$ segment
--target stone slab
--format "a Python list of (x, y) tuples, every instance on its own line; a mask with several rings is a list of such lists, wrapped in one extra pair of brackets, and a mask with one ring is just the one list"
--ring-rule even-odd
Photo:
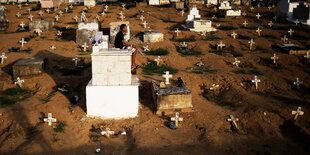
[(39, 21), (30, 21), (29, 24), (29, 31), (32, 32), (36, 29), (40, 29), (42, 31), (47, 31), (51, 29), (54, 25), (54, 22), (52, 21), (41, 20)]
[(13, 78), (15, 79), (18, 77), (24, 77), (36, 75), (40, 75), (44, 70), (46, 59), (45, 57), (25, 57), (27, 58), (22, 58), (18, 60), (17, 61), (12, 67), (13, 73)]
[(164, 41), (164, 37), (163, 33), (152, 31), (145, 31), (143, 35), (143, 42), (146, 43), (151, 43), (160, 42)]
[(59, 0), (41, 0), (41, 7), (44, 8), (49, 8), (58, 7), (60, 4)]

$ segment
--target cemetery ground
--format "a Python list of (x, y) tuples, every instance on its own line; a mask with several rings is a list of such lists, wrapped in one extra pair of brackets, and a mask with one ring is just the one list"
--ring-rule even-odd
[[(6, 154), (94, 154), (97, 148), (101, 148), (101, 153), (112, 154), (293, 154), (309, 154), (310, 138), (310, 99), (309, 62), (302, 55), (296, 56), (274, 50), (271, 45), (282, 42), (280, 38), (286, 35), (291, 42), (305, 48), (310, 48), (310, 34), (309, 27), (280, 20), (279, 18), (276, 23), (273, 19), (275, 8), (269, 11), (267, 7), (256, 8), (252, 11), (245, 7), (241, 9), (247, 13), (246, 17), (230, 18), (219, 17), (213, 20), (213, 25), (221, 24), (217, 31), (202, 36), (198, 33), (187, 31), (182, 28), (188, 12), (182, 17), (180, 12), (170, 7), (156, 7), (152, 6), (136, 7), (131, 4), (127, 4), (127, 9), (123, 11), (126, 19), (130, 21), (131, 43), (141, 47), (145, 45), (137, 36), (139, 32), (145, 30), (139, 18), (142, 13), (152, 29), (164, 34), (164, 42), (148, 44), (150, 50), (166, 49), (169, 53), (161, 56), (165, 65), (174, 69), (173, 80), (181, 76), (192, 93), (193, 113), (179, 113), (183, 120), (180, 124), (177, 130), (168, 129), (169, 116), (159, 116), (154, 114), (155, 108), (151, 91), (151, 81), (164, 81), (161, 74), (151, 72), (157, 67), (148, 67), (148, 61), (156, 59), (157, 55), (148, 55), (144, 58), (137, 53), (137, 63), (143, 65), (136, 73), (141, 82), (140, 91), (140, 107), (138, 117), (124, 120), (105, 120), (86, 118), (85, 95), (85, 87), (91, 78), (91, 69), (90, 48), (85, 53), (75, 41), (75, 30), (77, 26), (73, 19), (75, 15), (79, 16), (85, 6), (74, 6), (70, 13), (64, 13), (55, 24), (53, 29), (43, 32), (39, 36), (29, 32), (17, 32), (18, 26), (21, 22), (29, 23), (27, 8), (36, 5), (31, 4), (18, 9), (17, 5), (4, 5), (7, 9), (6, 15), (10, 22), (10, 26), (7, 32), (0, 32), (0, 46), (1, 52), (6, 52), (7, 57), (1, 65), (0, 78), (0, 124), (0, 152)], [(38, 76), (21, 78), (25, 81), (22, 89), (17, 88), (12, 77), (12, 66), (16, 60), (29, 56), (45, 56), (47, 60), (44, 73)], [(108, 34), (109, 22), (119, 21), (120, 4), (109, 4), (109, 12), (100, 18), (100, 24), (103, 31)], [(219, 15), (213, 8), (203, 7), (200, 12), (203, 19), (210, 19), (214, 15)], [(103, 9), (105, 5), (98, 5), (88, 11), (87, 16), (89, 20), (93, 20)], [(28, 38), (27, 43), (21, 48), (21, 52), (7, 52), (11, 47), (20, 46), (18, 42), (22, 38)], [(58, 121), (50, 126), (42, 120), (51, 112)], [(295, 121), (291, 112), (301, 106), (305, 114)], [(177, 48), (184, 40), (194, 54), (187, 54)], [(238, 123), (239, 131), (228, 122), (229, 114), (239, 119)], [(99, 135), (106, 128), (113, 130), (117, 134), (109, 138)], [(53, 21), (56, 14), (53, 10), (48, 14), (44, 11), (43, 19)], [(83, 60), (75, 68), (73, 59), (76, 54)], [(256, 89), (252, 82), (256, 74), (261, 81)], [(303, 82), (298, 90), (293, 83), (297, 77)], [(33, 21), (41, 18), (37, 10), (29, 12), (34, 16)], [(279, 58), (276, 66), (270, 58), (275, 52)], [(221, 40), (227, 46), (219, 51), (216, 46)], [(256, 45), (250, 51), (248, 42), (252, 37)], [(209, 90), (213, 83), (220, 86), (215, 92)], [(234, 57), (241, 61), (239, 67), (233, 66)], [(291, 38), (287, 32), (291, 27), (295, 32)], [(259, 25), (262, 30), (260, 38), (257, 34), (256, 30)], [(272, 29), (267, 24), (271, 19), (275, 23)], [(238, 34), (235, 40), (231, 36), (233, 30)], [(181, 32), (177, 37), (175, 32), (176, 28), (180, 28)], [(58, 30), (64, 31), (61, 37), (56, 35)], [(203, 61), (204, 66), (199, 67), (194, 64)], [(249, 24), (246, 28), (241, 25), (246, 20)], [(262, 16), (258, 21), (255, 16), (259, 12)], [(17, 11), (21, 13), (22, 17), (16, 18)], [(126, 131), (126, 136), (120, 135), (122, 131)], [(62, 4), (59, 9), (63, 10), (66, 6)], [(69, 91), (59, 91), (58, 87)], [(50, 49), (53, 44), (57, 49)], [(75, 96), (80, 97), (76, 103)], [(71, 27), (66, 29), (67, 24)]]

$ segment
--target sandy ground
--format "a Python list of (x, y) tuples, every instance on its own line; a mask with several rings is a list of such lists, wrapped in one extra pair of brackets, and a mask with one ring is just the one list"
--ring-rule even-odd
[[(188, 12), (182, 17), (180, 12), (173, 8), (148, 6), (144, 7), (135, 7), (129, 4), (124, 12), (126, 19), (130, 21), (131, 38), (130, 42), (140, 47), (144, 45), (136, 36), (139, 32), (145, 30), (139, 19), (142, 9), (151, 29), (163, 33), (165, 37), (163, 42), (149, 44), (150, 49), (163, 48), (169, 50), (169, 55), (161, 57), (165, 64), (180, 70), (172, 78), (182, 77), (192, 92), (192, 100), (195, 113), (180, 113), (184, 119), (177, 130), (172, 130), (167, 127), (168, 117), (161, 117), (153, 114), (154, 105), (151, 94), (150, 83), (153, 79), (159, 82), (165, 80), (159, 75), (144, 75), (140, 69), (136, 72), (141, 83), (139, 116), (133, 119), (104, 121), (85, 117), (85, 88), (91, 77), (91, 69), (87, 68), (81, 76), (63, 76), (54, 66), (74, 68), (74, 63), (71, 59), (82, 49), (75, 42), (75, 34), (74, 30), (65, 31), (62, 37), (55, 36), (58, 31), (54, 28), (38, 36), (29, 32), (9, 33), (17, 31), (18, 25), (22, 22), (29, 24), (27, 9), (36, 4), (31, 4), (20, 9), (15, 5), (5, 5), (7, 18), (10, 22), (10, 26), (7, 32), (0, 32), (0, 48), (8, 57), (1, 66), (2, 70), (0, 76), (3, 90), (16, 87), (13, 83), (11, 67), (14, 62), (20, 58), (31, 56), (47, 56), (47, 65), (44, 73), (39, 76), (24, 78), (24, 87), (33, 91), (37, 90), (36, 94), (23, 101), (0, 109), (1, 116), (0, 137), (0, 154), (95, 154), (95, 148), (101, 148), (101, 154), (309, 154), (310, 139), (309, 76), (309, 63), (301, 56), (295, 56), (275, 51), (270, 47), (275, 43), (281, 43), (280, 39), (291, 27), (295, 31), (294, 35), (310, 37), (309, 27), (287, 23), (276, 23), (275, 26), (284, 28), (279, 30), (268, 29), (267, 23), (272, 19), (275, 8), (270, 11), (266, 8), (255, 8), (253, 12), (246, 8), (241, 8), (248, 13), (246, 17), (232, 18), (217, 18), (213, 25), (232, 26), (238, 29), (225, 31), (219, 30), (212, 35), (220, 39), (207, 41), (198, 33), (183, 30), (179, 38), (194, 36), (197, 41), (187, 43), (203, 53), (198, 56), (182, 56), (176, 50), (175, 45), (181, 44), (170, 40), (175, 34), (170, 28), (181, 28)], [(261, 82), (256, 90), (250, 80), (254, 79), (254, 74), (238, 74), (234, 73), (238, 68), (232, 65), (234, 57), (230, 52), (220, 55), (208, 52), (221, 40), (228, 47), (244, 56), (238, 58), (241, 62), (241, 67), (257, 70), (263, 74), (258, 76)], [(221, 85), (217, 93), (226, 92), (225, 101), (233, 103), (233, 105), (223, 106), (202, 96), (204, 84), (207, 89), (213, 84)], [(110, 4), (109, 13), (100, 18), (102, 30), (108, 29), (110, 22), (119, 21), (120, 4)], [(75, 15), (79, 16), (84, 6), (75, 6), (71, 13), (64, 14), (54, 26), (63, 27), (69, 25), (74, 29), (78, 28), (76, 24), (65, 24), (73, 21)], [(46, 117), (48, 112), (52, 112), (55, 118), (66, 123), (64, 132), (56, 133), (53, 129), (41, 120)], [(14, 46), (21, 46), (17, 43), (22, 37), (35, 36), (21, 49), (32, 49), (31, 53), (9, 53), (8, 49)], [(201, 74), (189, 73), (187, 67), (192, 67), (201, 60), (210, 69), (215, 69), (218, 73), (205, 73)], [(100, 129), (107, 127), (117, 132), (126, 131), (126, 136), (117, 135), (110, 138), (93, 136), (99, 135)], [(255, 50), (249, 51), (248, 39), (234, 39), (229, 36), (233, 31), (244, 37), (253, 38), (256, 43)], [(98, 5), (87, 12), (88, 19), (92, 20), (96, 17), (97, 13), (102, 11), (104, 5)], [(210, 19), (213, 15), (218, 13), (211, 9), (204, 7), (200, 12), (202, 19)], [(230, 114), (240, 119), (237, 123), (240, 129), (236, 131), (226, 119)], [(290, 39), (290, 41), (302, 47), (310, 47), (309, 39)], [(291, 111), (296, 109), (300, 105), (305, 114), (294, 121)], [(66, 85), (72, 94), (67, 95), (60, 92), (54, 92), (55, 87)], [(279, 58), (278, 66), (264, 61), (272, 57), (275, 52)], [(255, 31), (258, 25), (263, 29), (262, 35), (270, 35), (276, 38), (259, 37)], [(297, 76), (304, 82), (298, 91), (293, 84)], [(69, 100), (76, 95), (80, 97), (79, 103), (72, 107)], [(48, 15), (45, 11), (43, 17), (47, 20), (54, 20), (55, 11)], [(246, 20), (253, 29), (242, 29), (241, 24)], [(90, 62), (90, 54), (80, 56), (86, 64)], [(148, 63), (146, 59), (138, 55), (137, 62), (141, 64)], [(35, 20), (39, 20), (38, 11), (30, 11)], [(255, 17), (258, 11), (264, 16), (258, 21)], [(18, 18), (14, 15), (18, 12), (25, 14)], [(49, 49), (52, 44), (56, 46), (56, 50)], [(63, 10), (66, 6), (62, 4), (59, 9)], [(151, 60), (157, 56), (146, 56)], [(46, 103), (41, 100), (50, 97)]]

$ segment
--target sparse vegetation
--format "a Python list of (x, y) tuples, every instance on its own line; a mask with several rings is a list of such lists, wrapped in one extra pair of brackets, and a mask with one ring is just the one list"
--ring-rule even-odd
[(180, 38), (176, 38), (174, 37), (170, 39), (171, 41), (176, 42), (192, 42), (196, 41), (195, 37), (193, 36), (189, 36), (191, 37)]
[(239, 69), (235, 71), (232, 71), (236, 74), (248, 74), (259, 75), (263, 75), (263, 72), (262, 74), (259, 70), (255, 69), (251, 69), (247, 70), (243, 68), (244, 69)]
[(154, 56), (168, 55), (169, 51), (168, 53), (168, 50), (160, 48), (157, 49), (143, 52), (147, 55), (156, 55)]
[(149, 75), (158, 74), (162, 74), (166, 71), (168, 71), (171, 73), (169, 74), (174, 74), (178, 72), (178, 70), (169, 66), (165, 65), (163, 65), (157, 66), (156, 62), (152, 61), (150, 62), (145, 66), (142, 67), (142, 70), (143, 74)]
[(221, 26), (217, 28), (220, 30), (227, 31), (231, 30), (235, 30), (239, 28), (231, 26), (230, 26)]
[(24, 137), (28, 140), (34, 139), (33, 138), (38, 132), (38, 131), (35, 126), (31, 127), (26, 130), (26, 137)]
[(32, 49), (28, 49), (30, 48), (26, 49), (20, 51), (23, 52), (24, 52), (28, 54), (31, 54)]
[(201, 74), (206, 73), (213, 74), (218, 72), (218, 70), (214, 69), (209, 69), (209, 67), (202, 66), (198, 67), (200, 66), (195, 66), (193, 67), (188, 67), (187, 70), (192, 73)]
[(201, 51), (197, 51), (193, 49), (186, 50), (182, 50), (180, 47), (176, 46), (176, 48), (177, 52), (181, 54), (183, 56), (196, 56), (201, 54), (202, 52)]
[(63, 121), (58, 121), (56, 124), (55, 128), (53, 128), (55, 132), (64, 132), (64, 129), (67, 124)]
[(2, 108), (16, 103), (20, 101), (22, 101), (32, 96), (32, 91), (27, 89), (17, 88), (10, 88), (0, 93), (0, 108)]

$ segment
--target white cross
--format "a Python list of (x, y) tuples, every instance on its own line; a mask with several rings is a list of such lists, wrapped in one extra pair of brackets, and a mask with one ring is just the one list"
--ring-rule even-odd
[(277, 20), (277, 16), (274, 16), (273, 18), (276, 22)]
[(236, 34), (234, 30), (233, 33), (230, 35), (235, 39), (236, 39), (237, 33)]
[(158, 56), (157, 59), (153, 60), (157, 63), (157, 66), (159, 66), (161, 61), (162, 63), (163, 61), (164, 60), (160, 59), (160, 56)]
[(18, 17), (22, 16), (21, 15), (19, 12), (15, 15)]
[(65, 11), (68, 12), (69, 8), (67, 7), (66, 6)]
[(262, 7), (261, 6), (260, 2), (258, 5), (257, 3), (258, 8)]
[(291, 29), (287, 32), (291, 35), (289, 36), (292, 37), (292, 34), (295, 32)]
[(214, 15), (210, 18), (214, 19), (218, 18)]
[(58, 14), (61, 16), (62, 16), (63, 12), (60, 10)]
[(255, 43), (252, 38), (248, 43), (250, 44), (250, 49), (251, 51), (252, 47)]
[(54, 17), (56, 22), (57, 22), (60, 17), (57, 15)]
[(233, 63), (233, 65), (237, 66), (238, 67), (239, 67), (240, 61), (240, 59), (239, 61), (236, 57)]
[(304, 113), (305, 112), (301, 111), (301, 107), (298, 107), (296, 111), (292, 111), (292, 115), (295, 115), (294, 120), (298, 120), (297, 119), (299, 115), (303, 115)]
[(27, 10), (30, 14), (31, 9), (32, 8), (28, 8)]
[(73, 7), (72, 3), (69, 7), (70, 7), (71, 10)]
[(243, 27), (247, 27), (248, 24), (247, 21), (244, 21), (243, 25), (245, 26)]
[(96, 18), (99, 22), (100, 20), (100, 15), (97, 15)]
[(260, 19), (261, 15), (258, 13), (256, 16), (258, 20)]
[(72, 59), (72, 61), (75, 61), (75, 66), (77, 66), (78, 61), (80, 61), (80, 59), (78, 57), (78, 55), (75, 55), (75, 58)]
[(206, 36), (207, 31), (206, 33), (206, 31), (202, 31), (201, 34), (201, 36)]
[(150, 48), (149, 50), (148, 45), (144, 46), (143, 47), (143, 51), (150, 51)]
[(179, 34), (181, 31), (177, 28), (175, 32), (177, 33), (177, 36), (179, 36)]
[(289, 40), (288, 39), (285, 34), (283, 38), (280, 39), (285, 43), (285, 42)]
[(47, 11), (46, 12), (49, 14), (50, 10), (49, 8), (45, 10)]
[(122, 21), (123, 21), (123, 20), (125, 17), (126, 16), (122, 15), (120, 17)]
[(78, 17), (76, 16), (73, 18), (75, 21), (76, 23), (78, 21)]
[(258, 29), (255, 31), (259, 34), (257, 35), (260, 36), (262, 31), (258, 26)]
[(297, 81), (292, 84), (296, 85), (297, 89), (299, 89), (300, 84), (304, 83), (298, 79), (300, 78), (297, 77), (296, 80)]
[(122, 10), (126, 10), (125, 6), (127, 5), (123, 4), (122, 5)]
[(250, 10), (253, 11), (254, 9), (254, 7), (250, 7)]
[(115, 133), (115, 132), (110, 130), (110, 128), (106, 128), (106, 131), (102, 131), (101, 134), (102, 135), (106, 136), (108, 138), (112, 135), (116, 134)]
[(242, 15), (245, 16), (248, 14), (245, 12), (243, 12)]
[(201, 60), (200, 63), (199, 61), (196, 65), (200, 67), (205, 65), (203, 63)]
[(237, 124), (236, 121), (240, 121), (239, 120), (238, 118), (234, 118), (234, 116), (232, 115), (229, 116), (231, 117), (227, 119), (227, 121), (232, 122), (234, 126), (235, 126), (238, 131), (239, 129)]
[(297, 18), (295, 21), (296, 26), (298, 26), (299, 22), (299, 20)]
[(178, 126), (178, 122), (180, 121), (183, 121), (183, 118), (179, 117), (179, 112), (176, 112), (176, 113), (175, 117), (171, 117), (171, 121), (175, 121), (175, 126), (179, 127)]
[(220, 27), (222, 25), (220, 24), (216, 24), (216, 27)]
[(219, 88), (219, 85), (214, 84), (213, 83), (209, 89), (215, 91), (216, 91), (217, 88)]
[(144, 28), (148, 28), (145, 26), (148, 24), (145, 20), (142, 24), (144, 25)]
[[(304, 58), (309, 59), (310, 59), (310, 55), (308, 51), (305, 56), (304, 54)], [(310, 62), (310, 61), (309, 60), (309, 62)]]
[(220, 41), (220, 42), (217, 46), (222, 50), (225, 45), (225, 43), (224, 45), (222, 41)]
[(23, 30), (25, 25), (23, 22), (20, 23), (22, 24), (18, 24), (22, 27)]
[(252, 80), (252, 83), (255, 83), (255, 87), (257, 90), (258, 84), (258, 82), (262, 82), (261, 81), (259, 78), (258, 80), (256, 74), (254, 77), (254, 80)]
[(56, 118), (52, 118), (52, 113), (48, 113), (48, 118), (44, 118), (43, 120), (44, 122), (48, 122), (48, 125), (51, 126), (53, 122), (56, 122)]
[(106, 14), (104, 11), (100, 14), (103, 16)]
[(181, 12), (181, 16), (183, 16), (185, 12), (184, 11), (183, 9)]
[(169, 78), (172, 78), (172, 75), (169, 74), (169, 71), (166, 71), (165, 74), (162, 75), (163, 79), (164, 77), (166, 81), (165, 80), (165, 84), (171, 84), (169, 82)]
[(273, 8), (270, 6), (268, 6), (269, 11)]
[(4, 51), (0, 57), (1, 59), (1, 64), (3, 64), (5, 58), (6, 59), (7, 59), (7, 55), (6, 57)]
[(30, 20), (31, 22), (33, 17), (31, 14), (30, 14), (28, 17)]
[(124, 15), (122, 11), (118, 14), (120, 15)]
[(53, 43), (52, 46), (50, 48), (53, 50), (57, 49), (56, 48)]
[(18, 8), (21, 9), (22, 5), (20, 4), (19, 3)]
[(88, 47), (89, 47), (85, 41), (83, 45), (82, 46), (85, 53)]
[(271, 21), (267, 24), (271, 27), (273, 26), (273, 22)]
[(17, 77), (17, 81), (13, 83), (16, 84), (21, 88), (22, 88), (22, 83), (24, 83), (24, 80), (21, 80), (20, 77)]
[(57, 36), (61, 36), (63, 32), (62, 32), (59, 30), (58, 29)]
[(38, 14), (41, 16), (43, 15), (43, 13), (41, 9)]
[(278, 58), (274, 52), (274, 55), (275, 56), (271, 57), (271, 61), (272, 59), (275, 65), (276, 63), (279, 58), (279, 56)]
[(23, 47), (25, 43), (27, 43), (23, 37), (19, 42), (21, 43), (22, 47)]
[(142, 14), (140, 17), (140, 20), (143, 22), (145, 18)]
[(43, 30), (37, 29), (35, 29), (35, 31), (38, 35), (39, 37), (40, 35), (42, 31)]
[(106, 5), (105, 6), (105, 12), (109, 11), (108, 10), (108, 7), (110, 6)]

